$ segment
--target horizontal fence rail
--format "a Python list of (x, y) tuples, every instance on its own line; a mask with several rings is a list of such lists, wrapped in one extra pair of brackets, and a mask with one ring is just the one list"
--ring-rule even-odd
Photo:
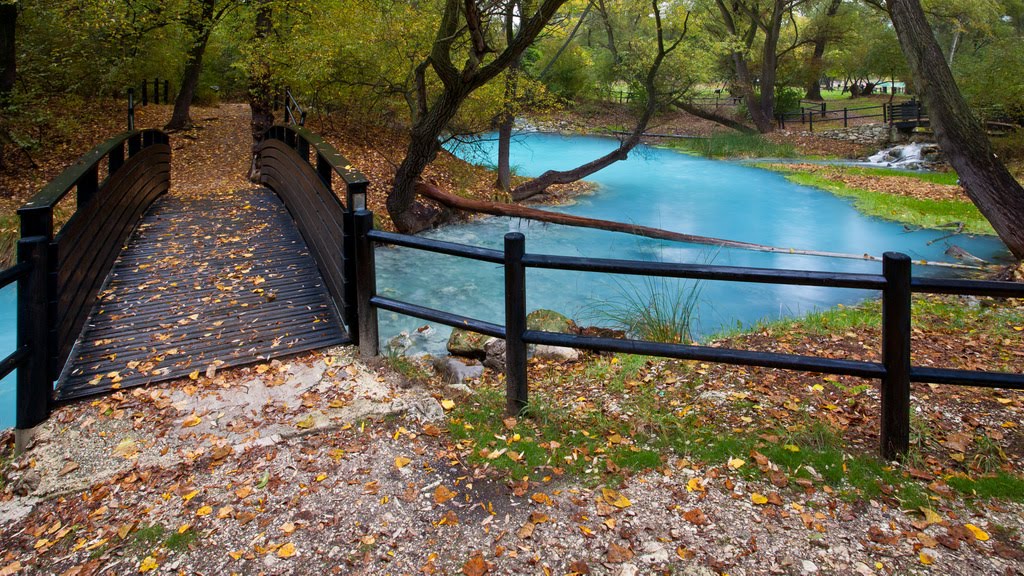
[[(1012, 282), (912, 278), (910, 257), (890, 252), (883, 255), (882, 274), (837, 273), (603, 259), (525, 253), (525, 237), (517, 232), (505, 235), (505, 251), (482, 248), (373, 230), (373, 213), (362, 209), (354, 214), (359, 265), (358, 292), (361, 327), (360, 353), (366, 356), (378, 355), (377, 310), (381, 309), (505, 339), (506, 353), (506, 409), (509, 414), (520, 414), (528, 406), (527, 345), (545, 345), (792, 370), (816, 372), (881, 380), (881, 409), (880, 454), (890, 460), (905, 454), (909, 447), (911, 382), (1024, 390), (1024, 374), (921, 367), (911, 365), (911, 293), (953, 294), (1001, 297), (1024, 297), (1024, 285)], [(667, 277), (685, 279), (782, 284), (807, 286), (882, 290), (882, 362), (850, 360), (618, 338), (596, 337), (531, 330), (526, 327), (526, 272), (528, 268)], [(505, 278), (505, 326), (376, 295), (374, 246), (378, 244), (404, 247), (503, 265)]]
[[(355, 292), (355, 261), (353, 237), (352, 208), (365, 208), (368, 179), (356, 169), (331, 145), (315, 134), (299, 125), (274, 125), (266, 133), (258, 153), (261, 183), (273, 190), (284, 203), (311, 251), (334, 303), (353, 340), (358, 340), (358, 313)], [(344, 202), (335, 194), (333, 182), (336, 175), (344, 189)]]
[[(18, 264), (0, 274), (0, 287), (18, 281), (17, 326), (17, 351), (0, 362), (0, 374), (6, 375), (17, 369), (16, 429), (23, 430), (36, 426), (47, 418), (53, 402), (54, 384), (61, 372), (122, 246), (152, 202), (169, 189), (171, 148), (166, 134), (157, 130), (132, 130), (100, 144), (49, 183), (19, 209), (21, 236), (17, 246)], [(55, 234), (54, 213), (58, 204), (68, 200), (74, 190), (75, 209), (67, 221)]]

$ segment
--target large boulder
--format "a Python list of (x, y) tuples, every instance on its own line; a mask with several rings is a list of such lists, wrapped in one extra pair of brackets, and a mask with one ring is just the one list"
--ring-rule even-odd
[(469, 365), (457, 359), (450, 357), (444, 357), (434, 359), (434, 366), (441, 377), (446, 383), (455, 385), (464, 384), (467, 380), (476, 379), (483, 375), (484, 367), (481, 365)]
[[(559, 333), (575, 334), (579, 332), (579, 328), (573, 320), (557, 312), (544, 309), (539, 309), (530, 313), (527, 317), (527, 329), (534, 330)], [(578, 360), (580, 355), (579, 351), (573, 348), (542, 345), (531, 346), (532, 355), (536, 358), (560, 362), (569, 362)]]
[(569, 318), (557, 312), (544, 309), (538, 309), (528, 314), (527, 319), (527, 329), (550, 332), (576, 334), (578, 330), (576, 323)]
[(492, 337), (458, 328), (454, 328), (449, 338), (447, 345), (447, 350), (451, 355), (471, 358), (482, 359), (486, 357), (486, 353), (484, 347), (486, 343)]

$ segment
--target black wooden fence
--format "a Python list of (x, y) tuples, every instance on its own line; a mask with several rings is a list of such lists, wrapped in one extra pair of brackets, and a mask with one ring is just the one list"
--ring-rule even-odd
[(820, 129), (836, 128), (841, 124), (844, 128), (849, 127), (850, 123), (859, 120), (873, 120), (902, 129), (912, 128), (927, 122), (926, 113), (923, 107), (916, 99), (901, 103), (890, 103), (852, 108), (848, 107), (828, 109), (827, 102), (801, 101), (801, 111), (778, 114), (777, 121), (780, 128), (785, 129), (787, 125), (799, 123), (802, 129), (805, 125), (810, 132), (814, 132), (816, 126)]
[[(152, 202), (169, 189), (171, 151), (167, 134), (157, 130), (128, 131), (96, 147), (47, 185), (19, 210), (21, 229), (16, 265), (0, 273), (0, 288), (18, 282), (17, 325), (17, 349), (0, 363), (0, 379), (17, 370), (16, 429), (28, 429), (48, 418), (54, 395), (53, 388), (100, 290), (124, 242)], [(77, 208), (69, 219), (55, 234), (54, 209), (73, 189)]]
[[(528, 405), (527, 344), (538, 344), (805, 371), (881, 379), (881, 424), (880, 453), (888, 460), (904, 454), (909, 446), (911, 382), (1024, 389), (1024, 374), (971, 371), (912, 366), (911, 359), (911, 293), (922, 293), (1009, 297), (1024, 297), (1024, 285), (1008, 282), (912, 278), (910, 257), (900, 253), (885, 253), (881, 274), (841, 273), (668, 263), (531, 254), (525, 253), (525, 237), (519, 233), (506, 234), (504, 251), (487, 249), (373, 230), (373, 213), (364, 210), (355, 213), (360, 315), (360, 346), (362, 355), (378, 355), (377, 309), (388, 310), (506, 340), (506, 411), (517, 415)], [(554, 333), (526, 329), (526, 270), (531, 268), (723, 281), (882, 290), (882, 362), (873, 362), (668, 343)], [(503, 265), (505, 282), (505, 325), (501, 325), (377, 295), (375, 283), (374, 245), (378, 243), (405, 247)]]

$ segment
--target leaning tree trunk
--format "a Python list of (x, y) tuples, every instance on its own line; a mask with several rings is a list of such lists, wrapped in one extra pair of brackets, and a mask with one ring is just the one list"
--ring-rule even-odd
[(999, 236), (1017, 259), (1024, 259), (1024, 190), (994, 153), (982, 126), (972, 114), (957, 86), (944, 55), (929, 26), (919, 0), (888, 0), (890, 14), (904, 54), (907, 59), (915, 85), (926, 106), (929, 120), (940, 145), (959, 177), (969, 197), (989, 221)]
[(423, 207), (416, 204), (416, 184), (423, 171), (436, 156), (440, 146), (437, 137), (454, 117), (462, 100), (465, 96), (458, 92), (450, 92), (446, 89), (427, 113), (421, 116), (412, 129), (410, 141), (406, 154), (396, 172), (393, 188), (388, 196), (386, 205), (393, 222), (398, 230), (405, 233), (415, 233), (430, 227), (432, 223), (429, 218), (424, 218)]
[(178, 130), (185, 129), (191, 126), (190, 107), (197, 89), (202, 69), (202, 62), (213, 24), (213, 14), (216, 0), (203, 0), (202, 13), (196, 21), (191, 24), (196, 35), (188, 54), (181, 86), (176, 98), (171, 118), (164, 128), (168, 130)]
[(252, 154), (249, 176), (250, 181), (258, 182), (260, 178), (259, 148), (263, 141), (265, 133), (274, 124), (270, 64), (266, 55), (267, 42), (273, 29), (272, 14), (272, 6), (268, 0), (260, 0), (256, 10), (254, 43), (256, 47), (252, 64), (249, 87), (249, 103), (251, 111)]
[(0, 96), (5, 96), (13, 90), (16, 79), (16, 22), (18, 14), (18, 6), (14, 3), (2, 3), (0, 7)]
[(811, 78), (808, 84), (805, 99), (819, 101), (824, 100), (821, 93), (820, 78), (824, 66), (824, 54), (829, 38), (829, 34), (833, 19), (837, 13), (842, 1), (843, 0), (832, 0), (827, 9), (825, 15), (825, 30), (820, 30), (814, 42), (814, 49), (809, 65)]
[(751, 128), (745, 124), (727, 116), (719, 113), (704, 109), (685, 100), (679, 100), (673, 103), (673, 104), (680, 109), (696, 117), (714, 122), (735, 130), (744, 134), (758, 134), (757, 130)]

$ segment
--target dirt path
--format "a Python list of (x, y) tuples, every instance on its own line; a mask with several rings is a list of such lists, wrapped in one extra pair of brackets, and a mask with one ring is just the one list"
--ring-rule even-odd
[[(975, 508), (952, 504), (941, 515), (903, 512), (894, 499), (846, 500), (822, 481), (782, 488), (745, 476), (756, 457), (738, 453), (714, 462), (689, 462), (672, 456), (654, 465), (656, 469), (609, 486), (590, 486), (563, 473), (565, 463), (550, 458), (533, 481), (510, 481), (487, 466), (467, 467), (465, 443), (454, 434), (474, 426), (451, 415), (480, 400), (443, 387), (410, 387), (382, 364), (367, 365), (355, 359), (351, 349), (336, 349), (241, 369), (208, 373), (162, 385), (127, 391), (58, 408), (26, 455), (2, 465), (5, 481), (0, 498), (0, 574), (382, 574), (591, 574), (628, 576), (640, 574), (1021, 574), (1021, 505), (991, 503)], [(204, 129), (175, 137), (174, 194), (228, 194), (246, 186), (243, 108), (223, 105), (215, 111), (197, 110), (194, 116)], [(516, 458), (517, 439), (509, 431), (490, 440), (495, 458)], [(600, 451), (574, 451), (571, 457), (607, 467)]]

